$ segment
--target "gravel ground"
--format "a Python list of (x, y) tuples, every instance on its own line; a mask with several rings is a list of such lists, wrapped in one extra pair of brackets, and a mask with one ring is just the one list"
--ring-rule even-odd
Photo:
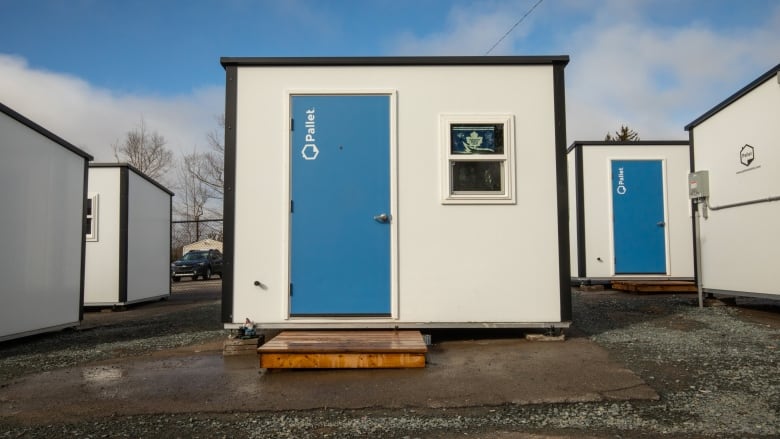
[[(692, 295), (635, 296), (612, 292), (573, 292), (575, 325), (568, 334), (575, 337), (588, 337), (645, 380), (662, 396), (658, 401), (611, 402), (482, 407), (457, 409), (351, 410), (323, 410), (287, 412), (214, 413), (138, 416), (116, 416), (103, 419), (51, 425), (20, 425), (0, 420), (0, 438), (22, 437), (145, 438), (312, 438), (329, 437), (446, 438), (461, 436), (498, 439), (552, 437), (780, 437), (780, 363), (780, 303), (747, 300), (738, 307), (711, 307), (699, 309)], [(225, 337), (219, 321), (219, 303), (212, 302), (164, 315), (49, 335), (0, 345), (0, 389), (17, 376), (100, 360), (198, 344)]]

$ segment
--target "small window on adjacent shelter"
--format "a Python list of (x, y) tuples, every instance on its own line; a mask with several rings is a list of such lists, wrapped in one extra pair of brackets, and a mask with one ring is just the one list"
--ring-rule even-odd
[(442, 133), (446, 160), (443, 178), (443, 202), (447, 204), (470, 203), (480, 204), (503, 203), (514, 203), (513, 186), (514, 182), (512, 157), (513, 139), (512, 117), (508, 115), (443, 115), (441, 119)]
[(89, 194), (87, 199), (86, 208), (86, 241), (98, 241), (97, 225), (98, 203), (98, 194)]

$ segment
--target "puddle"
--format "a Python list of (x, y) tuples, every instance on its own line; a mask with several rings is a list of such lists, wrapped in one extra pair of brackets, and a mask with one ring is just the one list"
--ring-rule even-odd
[(89, 384), (100, 385), (113, 384), (120, 380), (127, 375), (125, 370), (116, 366), (103, 366), (99, 367), (91, 367), (82, 369), (81, 374), (85, 383)]

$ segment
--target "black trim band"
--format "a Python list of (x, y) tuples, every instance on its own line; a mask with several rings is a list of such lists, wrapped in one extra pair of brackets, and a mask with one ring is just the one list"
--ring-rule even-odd
[(553, 83), (554, 105), (557, 197), (558, 225), (559, 282), (560, 292), (560, 321), (572, 321), (571, 274), (569, 226), (568, 173), (566, 135), (565, 90), (564, 72), (565, 62), (560, 62), (553, 65)]
[(565, 55), (558, 56), (451, 56), (429, 57), (223, 57), (219, 60), (224, 68), (240, 66), (379, 66), (387, 66), (476, 65), (565, 65), (569, 62), (569, 57)]
[(127, 284), (128, 276), (128, 235), (129, 213), (129, 167), (120, 167), (120, 196), (119, 219), (119, 260), (118, 293), (118, 302), (121, 303), (127, 302), (128, 292)]
[(576, 247), (578, 266), (577, 276), (581, 278), (586, 277), (587, 270), (586, 245), (585, 208), (584, 183), (584, 177), (583, 152), (582, 148), (576, 148), (574, 152), (575, 168), (575, 195), (576, 217)]
[(222, 323), (233, 323), (234, 289), (235, 225), (235, 193), (236, 159), (236, 133), (237, 111), (237, 66), (228, 66), (226, 70), (225, 134), (224, 178), (223, 217), (223, 263), (222, 286)]
[(85, 289), (86, 251), (86, 235), (88, 231), (86, 217), (86, 212), (88, 200), (88, 189), (89, 163), (87, 157), (84, 158), (83, 179), (83, 199), (81, 217), (82, 221), (81, 246), (81, 266), (79, 294), (79, 323), (83, 320), (84, 311)]

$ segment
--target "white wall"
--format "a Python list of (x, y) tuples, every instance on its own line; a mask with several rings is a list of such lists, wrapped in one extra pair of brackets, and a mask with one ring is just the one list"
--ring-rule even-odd
[[(696, 170), (708, 170), (710, 183), (710, 205), (718, 206), (765, 198), (780, 196), (780, 125), (777, 118), (780, 113), (780, 85), (774, 76), (746, 95), (693, 128)], [(702, 281), (705, 289), (776, 295), (780, 295), (776, 274), (780, 257), (780, 234), (777, 229), (780, 222), (780, 202), (771, 202), (708, 212), (710, 218), (701, 220), (702, 252)], [(755, 147), (755, 160), (747, 167), (740, 163), (739, 154), (745, 143)]]
[(129, 169), (128, 214), (128, 254), (127, 301), (132, 302), (170, 294), (170, 195)]
[[(122, 166), (94, 166), (89, 168), (89, 192), (98, 195), (98, 241), (87, 241), (85, 276), (85, 306), (96, 306), (135, 302), (170, 294), (170, 195), (129, 168)], [(123, 171), (128, 173), (127, 207), (128, 217), (127, 231), (124, 235), (120, 229), (122, 198), (121, 175)], [(121, 300), (120, 272), (124, 267), (127, 271), (127, 301)], [(121, 266), (120, 243), (127, 239), (127, 254), (126, 267)]]
[(120, 167), (89, 167), (89, 177), (88, 192), (98, 194), (97, 224), (98, 236), (98, 241), (87, 241), (86, 246), (85, 279), (85, 305), (115, 304), (118, 300), (120, 262), (119, 264), (120, 216)]
[(0, 277), (2, 284), (0, 291), (0, 339), (27, 332), (53, 327), (78, 323), (80, 310), (84, 185), (85, 159), (0, 112), (0, 209), (0, 234), (3, 247), (0, 253)]
[[(693, 244), (690, 202), (688, 197), (687, 178), (690, 168), (690, 154), (688, 145), (586, 145), (577, 146), (583, 149), (583, 179), (584, 203), (585, 243), (579, 243), (585, 247), (586, 277), (594, 279), (615, 277), (611, 189), (611, 160), (661, 160), (664, 184), (664, 193), (667, 269), (666, 275), (655, 276), (649, 275), (640, 277), (647, 278), (694, 278)], [(574, 151), (569, 153), (571, 162), (574, 158)], [(572, 253), (578, 249), (572, 245)]]
[[(393, 294), (393, 318), (399, 322), (554, 322), (561, 321), (555, 171), (555, 138), (552, 66), (408, 66), (402, 67), (238, 68), (234, 309), (234, 322), (242, 322), (245, 317), (263, 323), (284, 322), (288, 312), (289, 98), (290, 91), (331, 91), (336, 92), (397, 91), (397, 124), (393, 131), (398, 147), (395, 224), (397, 232)], [(516, 155), (516, 205), (442, 205), (440, 187), (442, 164), (439, 118), (441, 113), (510, 113), (514, 115)], [(255, 280), (264, 283), (266, 290), (252, 285)]]

